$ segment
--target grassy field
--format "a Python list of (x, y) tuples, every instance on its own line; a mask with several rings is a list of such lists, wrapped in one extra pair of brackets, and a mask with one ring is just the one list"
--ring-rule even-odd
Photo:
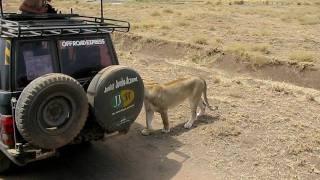
[[(152, 2), (142, 3), (139, 1), (136, 3), (132, 2), (123, 4), (107, 4), (105, 11), (106, 15), (111, 18), (118, 18), (130, 21), (132, 25), (131, 33), (153, 38), (157, 38), (172, 41), (184, 42), (212, 48), (220, 48), (224, 50), (235, 54), (244, 60), (250, 61), (255, 64), (268, 63), (272, 62), (276, 60), (319, 64), (320, 46), (320, 5), (315, 1), (247, 1), (213, 1), (174, 3), (166, 3)], [(93, 11), (97, 10), (97, 4), (84, 5), (79, 2), (74, 12), (86, 12), (89, 14), (95, 13), (86, 11), (87, 7)]]
[[(190, 1), (164, 1), (136, 0), (121, 4), (105, 3), (105, 13), (107, 17), (121, 19), (130, 21), (132, 26), (131, 33), (150, 38), (189, 43), (199, 45), (208, 48), (218, 48), (236, 55), (239, 59), (247, 61), (257, 65), (267, 64), (279, 61), (320, 65), (320, 46), (320, 2), (315, 0), (306, 1), (292, 0), (282, 0), (274, 1), (262, 0), (236, 1), (232, 0)], [(60, 0), (55, 0), (54, 3), (57, 8), (65, 12), (70, 8), (73, 8), (74, 12), (95, 15), (99, 15), (99, 6), (96, 2), (88, 3), (82, 1)], [(14, 0), (7, 4), (7, 9), (13, 9), (16, 4)]]

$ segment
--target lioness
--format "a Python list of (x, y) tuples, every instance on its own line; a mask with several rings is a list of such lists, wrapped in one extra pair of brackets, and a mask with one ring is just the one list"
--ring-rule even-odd
[[(152, 84), (145, 83), (145, 89), (144, 104), (146, 115), (146, 128), (141, 131), (142, 135), (150, 135), (152, 129), (152, 125), (151, 125), (154, 114), (154, 112), (160, 112), (163, 123), (163, 129), (162, 131), (166, 133), (170, 132), (169, 122), (168, 117), (168, 109), (173, 107), (181, 103), (188, 98), (190, 103), (191, 113), (191, 117), (189, 121), (185, 123), (184, 128), (191, 128), (194, 122), (197, 118), (205, 113), (205, 109), (207, 106), (210, 110), (214, 109), (209, 105), (207, 97), (207, 85), (205, 80), (199, 77), (190, 77), (188, 78), (183, 78), (164, 84), (150, 83)], [(197, 115), (197, 107), (201, 108)], [(202, 93), (204, 99), (202, 99)]]

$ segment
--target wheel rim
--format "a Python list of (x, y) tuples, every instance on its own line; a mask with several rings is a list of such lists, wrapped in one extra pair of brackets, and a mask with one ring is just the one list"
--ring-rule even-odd
[(38, 113), (40, 114), (40, 118), (38, 120), (43, 130), (50, 132), (57, 130), (58, 130), (62, 127), (63, 127), (68, 123), (71, 116), (72, 108), (71, 103), (68, 98), (62, 97), (52, 97), (44, 104), (40, 106)]

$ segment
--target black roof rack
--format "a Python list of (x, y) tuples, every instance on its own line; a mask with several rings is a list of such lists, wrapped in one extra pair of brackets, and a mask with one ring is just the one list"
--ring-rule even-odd
[(130, 23), (126, 21), (117, 20), (113, 19), (108, 19), (100, 17), (81, 16), (77, 14), (54, 14), (32, 15), (26, 15), (10, 13), (5, 13), (0, 20), (0, 37), (25, 37), (48, 36), (66, 35), (77, 34), (101, 34), (108, 33), (116, 31), (121, 32), (128, 32), (130, 29)]

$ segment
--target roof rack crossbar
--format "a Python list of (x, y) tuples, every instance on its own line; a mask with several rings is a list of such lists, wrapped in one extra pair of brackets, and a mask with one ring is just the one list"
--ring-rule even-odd
[(100, 30), (102, 33), (106, 33), (110, 32), (110, 30), (100, 29)]
[(43, 33), (40, 32), (32, 31), (31, 31), (24, 32), (27, 34), (28, 33), (32, 34), (36, 36), (39, 36)]
[(77, 34), (81, 32), (80, 31), (78, 28), (77, 30), (71, 29), (65, 29), (63, 30), (69, 33)]
[(2, 32), (0, 33), (4, 35), (4, 37), (17, 37), (19, 36), (13, 33), (7, 32)]
[(130, 28), (130, 23), (125, 21), (110, 19), (102, 19), (97, 17), (83, 16), (77, 16), (71, 17), (67, 15), (65, 19), (61, 19), (61, 15), (56, 19), (27, 19), (20, 17), (23, 20), (17, 20), (19, 16), (15, 14), (15, 19), (13, 20), (9, 18), (7, 19), (0, 19), (0, 25), (1, 29), (0, 34), (1, 37), (23, 37), (46, 36), (64, 35), (77, 34), (95, 34), (108, 33), (116, 31), (121, 32), (128, 32)]
[(86, 33), (95, 33), (99, 30), (96, 29), (80, 29)]
[(42, 32), (45, 32), (46, 34), (46, 32), (58, 35), (61, 34), (61, 30), (45, 30)]

